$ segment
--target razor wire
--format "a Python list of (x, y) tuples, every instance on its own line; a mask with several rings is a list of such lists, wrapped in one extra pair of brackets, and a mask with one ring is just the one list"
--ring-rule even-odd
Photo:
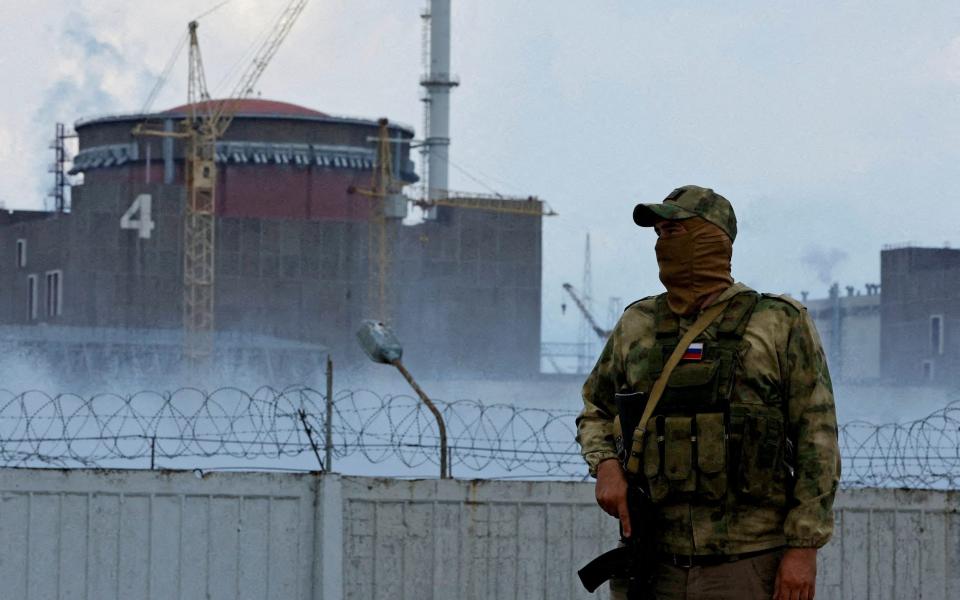
[[(88, 397), (71, 394), (49, 394), (38, 391), (15, 393), (0, 390), (0, 466), (114, 467), (143, 466), (145, 460), (178, 460), (179, 467), (189, 465), (189, 459), (225, 458), (247, 460), (301, 457), (312, 460), (314, 445), (324, 448), (326, 400), (322, 392), (305, 386), (278, 390), (266, 386), (251, 393), (235, 388), (222, 388), (209, 392), (188, 388), (165, 393), (146, 391), (127, 395), (99, 394)], [(436, 401), (446, 423), (452, 463), (474, 473), (489, 471), (560, 477), (583, 477), (586, 468), (577, 450), (573, 412), (532, 409), (464, 400), (450, 402)], [(347, 390), (334, 395), (331, 429), (332, 455), (339, 460), (356, 456), (373, 465), (391, 462), (408, 469), (438, 463), (439, 440), (436, 421), (419, 399), (409, 395), (381, 395), (369, 390)]]
[[(258, 468), (280, 467), (307, 470), (322, 468), (320, 452), (326, 445), (326, 398), (322, 392), (305, 386), (280, 389), (266, 387), (250, 392), (235, 388), (221, 388), (210, 392), (189, 388), (172, 391), (84, 396), (33, 391), (16, 393), (0, 390), (0, 466), (111, 467), (143, 468), (148, 460), (174, 469), (208, 465), (212, 459), (229, 459)], [(576, 412), (482, 403), (474, 400), (437, 401), (447, 426), (451, 465), (459, 476), (583, 479), (587, 471), (576, 441)], [(899, 423), (875, 424), (859, 421), (843, 424), (839, 431), (844, 487), (898, 487), (943, 489), (960, 488), (960, 402), (954, 402), (922, 419)], [(409, 395), (386, 395), (367, 390), (345, 390), (334, 395), (330, 447), (336, 462), (350, 460), (357, 471), (365, 464), (385, 465), (399, 473), (438, 465), (439, 440), (435, 418), (417, 398)]]

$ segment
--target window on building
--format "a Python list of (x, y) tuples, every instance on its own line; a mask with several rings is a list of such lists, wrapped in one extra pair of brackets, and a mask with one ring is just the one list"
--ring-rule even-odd
[(922, 379), (926, 381), (932, 381), (934, 373), (933, 366), (933, 362), (929, 360), (922, 361)]
[(60, 316), (62, 313), (62, 271), (58, 270), (46, 272), (46, 298), (47, 316), (52, 317)]
[(943, 354), (943, 315), (934, 315), (930, 317), (930, 348), (932, 354), (939, 355)]
[(16, 242), (16, 266), (19, 268), (25, 268), (27, 261), (27, 243), (26, 239), (18, 239)]
[(37, 319), (38, 313), (38, 279), (37, 275), (33, 274), (27, 276), (27, 316), (28, 320), (33, 320)]

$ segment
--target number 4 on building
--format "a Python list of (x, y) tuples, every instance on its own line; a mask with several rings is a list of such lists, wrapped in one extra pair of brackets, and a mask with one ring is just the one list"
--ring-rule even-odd
[(147, 194), (140, 194), (135, 198), (133, 202), (121, 218), (120, 225), (122, 229), (130, 229), (139, 230), (139, 238), (150, 239), (152, 230), (156, 227), (151, 217), (151, 206), (152, 202), (151, 195)]

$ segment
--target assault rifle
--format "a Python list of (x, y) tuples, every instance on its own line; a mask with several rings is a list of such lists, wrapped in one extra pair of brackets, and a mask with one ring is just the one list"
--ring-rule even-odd
[[(648, 492), (642, 485), (639, 477), (628, 475), (627, 499), (632, 533), (630, 538), (623, 537), (621, 529), (621, 546), (605, 553), (594, 559), (578, 572), (582, 584), (591, 593), (606, 581), (616, 578), (628, 581), (628, 600), (652, 600), (654, 567), (657, 561), (654, 516), (654, 511)], [(616, 394), (615, 399), (620, 421), (620, 434), (617, 439), (618, 453), (624, 463), (632, 447), (634, 429), (641, 419), (641, 414), (646, 404), (646, 395), (641, 393), (628, 394)]]
[(627, 600), (653, 600), (653, 585), (654, 567), (657, 561), (653, 527), (652, 512), (649, 497), (645, 490), (631, 482), (628, 488), (628, 502), (632, 534), (630, 538), (621, 537), (622, 545), (599, 556), (577, 572), (583, 585), (591, 594), (606, 581), (616, 578), (628, 581)]

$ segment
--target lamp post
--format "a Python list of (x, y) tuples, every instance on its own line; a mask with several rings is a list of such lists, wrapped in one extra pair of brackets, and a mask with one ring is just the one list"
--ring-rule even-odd
[(357, 334), (360, 345), (371, 360), (375, 362), (394, 366), (408, 382), (421, 400), (433, 414), (437, 422), (440, 440), (440, 479), (450, 478), (450, 471), (448, 467), (448, 454), (447, 437), (445, 423), (442, 415), (435, 405), (417, 383), (401, 361), (403, 351), (402, 346), (395, 334), (390, 327), (381, 322), (372, 320), (363, 320)]

